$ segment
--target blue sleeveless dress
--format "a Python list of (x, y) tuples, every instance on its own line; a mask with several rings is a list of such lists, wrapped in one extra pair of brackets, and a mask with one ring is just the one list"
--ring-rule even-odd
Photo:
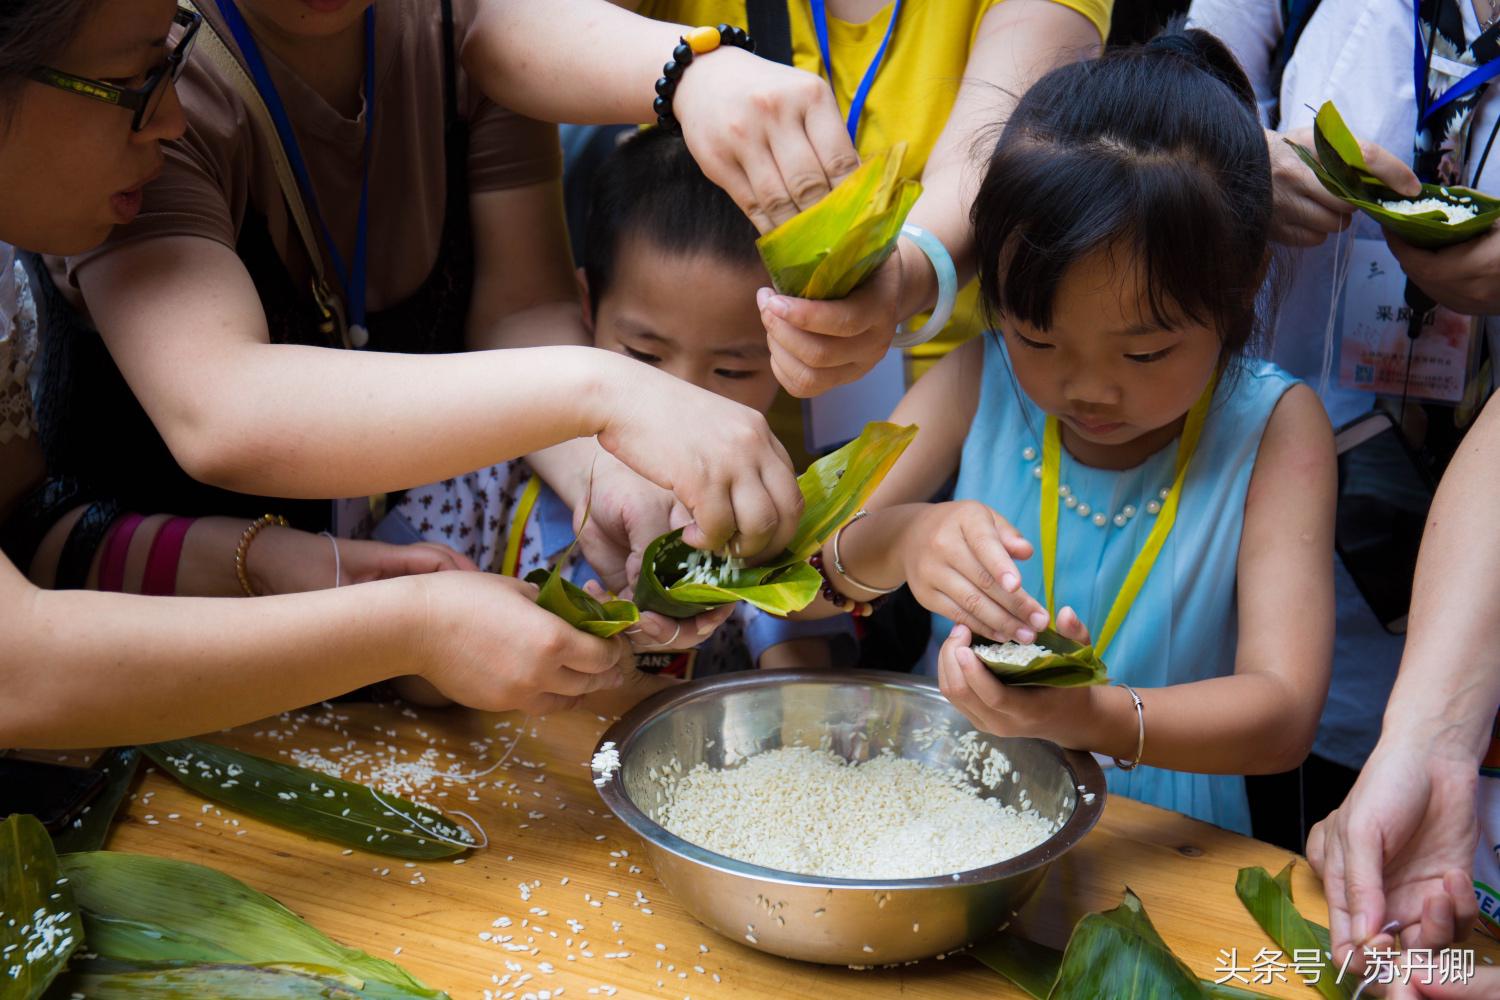
[[(1265, 426), (1283, 393), (1298, 381), (1268, 362), (1243, 362), (1234, 376), (1221, 380), (1184, 485), (1177, 520), (1147, 580), (1104, 656), (1112, 678), (1144, 689), (1232, 674), (1237, 638), (1237, 563), (1247, 490)], [(1173, 480), (1176, 439), (1136, 468), (1115, 471), (1083, 466), (1063, 449), (1059, 476), (1079, 505), (1060, 507), (1055, 595), (1058, 606), (1071, 605), (1096, 635), (1155, 519), (1148, 507)], [(1038, 549), (1032, 558), (1020, 564), (1024, 589), (1042, 601), (1044, 593), (1040, 549), (1040, 459), (1045, 413), (1020, 391), (999, 338), (986, 336), (980, 403), (963, 448), (954, 498), (982, 501), (1010, 520)], [(1109, 791), (1171, 809), (1246, 835), (1251, 829), (1243, 777), (1187, 773), (1143, 766), (1127, 773), (1111, 768), (1107, 773)], [(951, 620), (934, 615), (934, 636), (924, 666), (935, 672), (936, 649), (953, 628)], [(1114, 522), (1129, 506), (1135, 511), (1120, 527)], [(1105, 513), (1105, 525), (1096, 526), (1094, 514)]]

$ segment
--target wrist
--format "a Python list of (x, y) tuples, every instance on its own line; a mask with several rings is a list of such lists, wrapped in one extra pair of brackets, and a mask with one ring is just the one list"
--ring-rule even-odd
[(1139, 747), (1143, 750), (1141, 738), (1141, 718), (1137, 715), (1134, 700), (1126, 689), (1116, 684), (1106, 684), (1073, 689), (1083, 697), (1076, 711), (1062, 713), (1063, 729), (1047, 737), (1067, 747), (1101, 754), (1121, 761), (1140, 763), (1136, 756)]
[[(615, 353), (594, 348), (579, 348), (589, 353), (576, 385), (564, 388), (564, 395), (577, 392), (574, 401), (579, 418), (574, 437), (607, 437), (618, 426), (622, 408), (628, 405), (632, 396), (639, 396), (642, 382), (656, 371), (649, 366)], [(624, 391), (633, 386), (634, 392)]]
[(897, 302), (897, 321), (903, 322), (918, 314), (933, 309), (938, 295), (938, 280), (935, 268), (924, 252), (908, 239), (900, 239), (894, 255), (898, 263), (899, 280)]

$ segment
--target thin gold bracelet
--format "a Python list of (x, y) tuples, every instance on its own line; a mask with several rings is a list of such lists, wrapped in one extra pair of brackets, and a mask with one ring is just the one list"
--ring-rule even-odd
[(247, 557), (250, 546), (261, 531), (270, 526), (289, 527), (289, 523), (285, 517), (279, 515), (265, 514), (251, 523), (242, 534), (236, 548), (234, 561), (237, 578), (245, 595), (251, 597), (259, 596), (251, 584), (247, 571)]
[(1124, 688), (1129, 694), (1133, 700), (1138, 722), (1138, 738), (1136, 750), (1132, 760), (1126, 762), (1117, 757), (1113, 760), (1120, 771), (1131, 771), (1137, 768), (1141, 761), (1144, 749), (1145, 739), (1144, 707), (1143, 701), (1133, 687), (1122, 682), (1117, 682), (1117, 686)]
[(843, 533), (848, 527), (869, 515), (868, 510), (859, 510), (835, 532), (832, 543), (834, 568), (843, 579), (858, 588), (872, 594), (879, 595), (886, 595), (899, 590), (900, 586), (889, 588), (879, 588), (868, 585), (851, 576), (845, 568), (842, 562), (840, 550), (840, 544)]

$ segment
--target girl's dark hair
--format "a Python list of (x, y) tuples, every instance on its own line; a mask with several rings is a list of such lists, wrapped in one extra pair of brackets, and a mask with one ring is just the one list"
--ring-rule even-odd
[(681, 253), (704, 253), (728, 262), (760, 267), (756, 228), (726, 192), (704, 175), (680, 135), (655, 127), (630, 136), (604, 160), (592, 182), (582, 256), (591, 299), (597, 306), (613, 280), (617, 253), (624, 236), (631, 234), (644, 236), (654, 244)]
[(0, 126), (8, 118), (18, 91), (32, 69), (52, 61), (70, 44), (86, 19), (97, 7), (99, 0), (0, 0)]
[(1183, 29), (1180, 18), (1146, 45), (1110, 51), (1100, 58), (1060, 67), (1040, 79), (1020, 100), (996, 143), (972, 210), (982, 302), (992, 321), (1001, 312), (1044, 330), (1050, 326), (1059, 287), (1068, 269), (1096, 251), (1138, 251), (1152, 320), (1166, 326), (1188, 319), (1218, 330), (1224, 361), (1244, 351), (1257, 329), (1256, 296), (1265, 276), (1272, 202), (1269, 155), (1250, 82), (1225, 46), (1207, 31)]

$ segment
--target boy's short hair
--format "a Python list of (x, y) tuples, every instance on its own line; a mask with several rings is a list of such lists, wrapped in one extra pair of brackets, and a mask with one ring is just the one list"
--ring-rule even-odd
[(726, 192), (704, 175), (679, 135), (653, 127), (630, 136), (604, 160), (592, 181), (582, 257), (590, 297), (596, 306), (611, 285), (619, 246), (626, 235), (640, 236), (674, 253), (706, 253), (728, 262), (758, 267), (762, 263), (755, 245), (757, 230)]

